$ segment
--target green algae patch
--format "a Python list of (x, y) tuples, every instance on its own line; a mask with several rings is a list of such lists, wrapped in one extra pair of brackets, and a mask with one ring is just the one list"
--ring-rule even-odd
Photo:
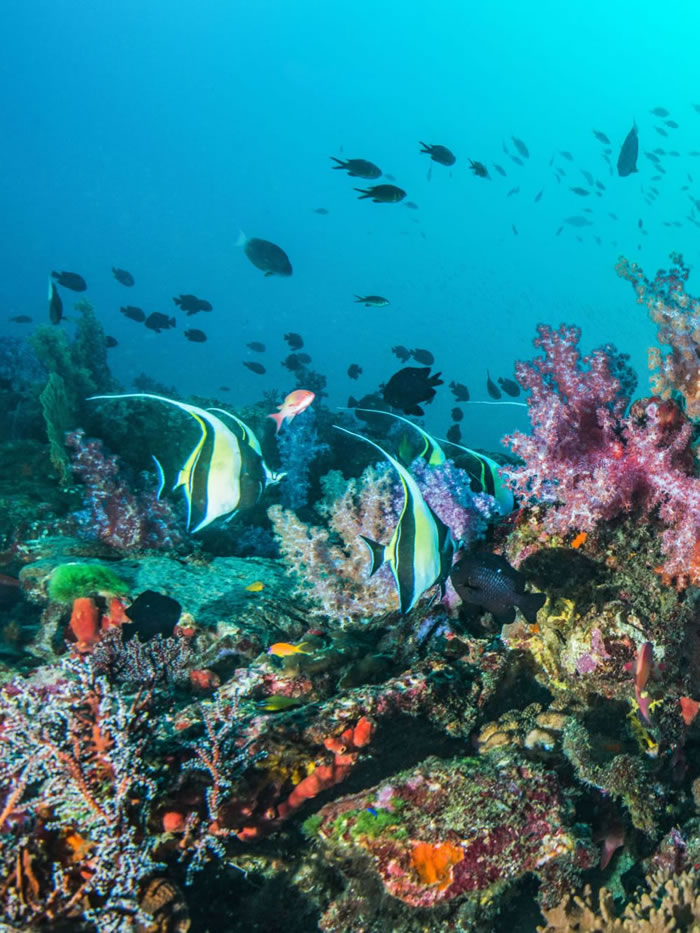
[(57, 602), (69, 603), (78, 598), (98, 594), (107, 596), (126, 595), (129, 591), (129, 586), (110, 569), (104, 565), (89, 563), (71, 563), (58, 566), (53, 572), (48, 587), (48, 591), (50, 599)]

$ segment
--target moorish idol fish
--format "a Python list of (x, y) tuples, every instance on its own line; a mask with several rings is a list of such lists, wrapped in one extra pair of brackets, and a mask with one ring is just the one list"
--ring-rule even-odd
[(454, 542), (450, 530), (439, 518), (425, 501), (415, 480), (407, 469), (378, 445), (364, 436), (335, 425), (338, 430), (373, 445), (390, 463), (399, 475), (404, 495), (404, 504), (399, 520), (389, 543), (384, 546), (365, 536), (360, 536), (369, 549), (372, 561), (370, 572), (370, 577), (386, 562), (390, 567), (397, 587), (401, 614), (409, 613), (425, 590), (437, 585), (444, 595), (445, 582), (450, 572), (454, 550)]
[(373, 415), (377, 414), (379, 415), (384, 414), (402, 421), (414, 428), (422, 437), (424, 442), (423, 450), (417, 455), (426, 461), (427, 465), (434, 466), (443, 465), (447, 459), (444, 451), (438, 442), (420, 426), (414, 422), (397, 414), (380, 409), (374, 409), (370, 410), (356, 407), (352, 411), (368, 412)]
[[(187, 505), (187, 525), (188, 531), (193, 520), (198, 522), (191, 533), (200, 531), (221, 516), (227, 515), (229, 521), (239, 510), (252, 507), (260, 498), (266, 486), (278, 482), (283, 475), (271, 472), (264, 461), (259, 442), (249, 427), (233, 415), (226, 413), (236, 424), (241, 433), (235, 433), (211, 411), (164, 397), (145, 393), (133, 393), (120, 395), (95, 396), (91, 399), (109, 399), (140, 398), (156, 400), (172, 404), (191, 415), (200, 427), (202, 433), (178, 474), (172, 490), (182, 487)], [(153, 456), (160, 478), (159, 496), (165, 485), (164, 471), (157, 458)]]
[(472, 468), (466, 468), (478, 484), (480, 492), (484, 492), (494, 497), (502, 514), (507, 516), (515, 507), (513, 495), (501, 473), (501, 466), (497, 462), (485, 455), (450, 441), (446, 441), (451, 445), (467, 453), (476, 462)]

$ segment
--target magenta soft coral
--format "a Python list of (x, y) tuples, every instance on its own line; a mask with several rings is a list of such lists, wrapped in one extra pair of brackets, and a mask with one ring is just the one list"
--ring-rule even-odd
[(168, 501), (157, 499), (155, 490), (135, 492), (127, 485), (118, 457), (106, 454), (100, 440), (86, 439), (82, 429), (66, 434), (65, 443), (71, 451), (71, 463), (74, 474), (84, 483), (84, 509), (74, 515), (86, 536), (96, 537), (117, 550), (172, 548), (182, 543), (181, 524)]
[(516, 366), (517, 379), (530, 394), (529, 405), (532, 434), (515, 433), (504, 440), (526, 463), (509, 471), (510, 486), (523, 503), (536, 500), (552, 503), (544, 519), (545, 529), (552, 533), (591, 531), (600, 522), (631, 512), (648, 518), (654, 512), (667, 527), (661, 539), (666, 558), (663, 571), (685, 584), (700, 580), (699, 540), (700, 526), (700, 481), (693, 476), (692, 426), (673, 401), (650, 398), (636, 401), (625, 416), (627, 402), (613, 373), (614, 358), (602, 349), (582, 358), (578, 348), (580, 330), (562, 325), (557, 332), (541, 324), (535, 344), (545, 355)]

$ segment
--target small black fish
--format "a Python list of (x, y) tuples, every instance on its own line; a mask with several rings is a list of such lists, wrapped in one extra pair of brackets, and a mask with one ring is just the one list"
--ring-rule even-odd
[(359, 199), (364, 199), (371, 198), (374, 203), (395, 203), (399, 202), (405, 198), (406, 192), (402, 189), (396, 186), (390, 185), (379, 185), (370, 187), (367, 189), (353, 189), (361, 193)]
[(601, 142), (605, 144), (609, 144), (610, 140), (606, 134), (600, 131), (594, 129), (593, 132), (594, 136)]
[(189, 329), (183, 332), (186, 339), (192, 342), (198, 342), (202, 343), (207, 341), (207, 337), (205, 333), (201, 330), (197, 329)]
[(415, 349), (411, 351), (411, 356), (418, 362), (426, 366), (431, 366), (434, 362), (434, 356), (430, 351), (423, 349)]
[(392, 182), (396, 180), (394, 176), (392, 174), (388, 173), (384, 173), (384, 176), (387, 180)]
[(625, 139), (620, 150), (617, 162), (618, 176), (625, 177), (638, 171), (636, 165), (638, 154), (638, 135), (637, 128), (635, 123)]
[(142, 322), (146, 320), (146, 314), (141, 308), (134, 306), (120, 306), (120, 312), (130, 319), (138, 322)]
[(581, 174), (583, 174), (586, 180), (589, 185), (593, 185), (594, 181), (594, 179), (592, 173), (586, 170), (581, 170)]
[(520, 188), (521, 187), (517, 186), (512, 188), (507, 192), (506, 198), (516, 194), (520, 192)]
[(74, 291), (81, 292), (87, 290), (87, 284), (84, 278), (80, 275), (76, 273), (63, 271), (59, 272), (53, 271), (51, 274), (56, 280), (58, 284)]
[(243, 365), (245, 366), (254, 373), (261, 375), (266, 373), (265, 367), (261, 364), (257, 362), (243, 361)]
[(297, 353), (296, 355), (299, 362), (304, 365), (308, 365), (312, 359), (308, 353), (304, 352), (302, 353)]
[(463, 384), (453, 381), (449, 383), (449, 387), (457, 401), (462, 402), (467, 402), (470, 398), (470, 394), (467, 386)]
[(502, 390), (508, 395), (512, 397), (516, 397), (520, 395), (520, 387), (516, 381), (507, 378), (499, 377), (497, 381)]
[(32, 323), (32, 317), (25, 315), (17, 315), (7, 318), (11, 322), (21, 324)]
[(644, 219), (640, 218), (638, 220), (638, 228), (641, 229), (643, 228), (643, 220)]
[(423, 147), (419, 152), (430, 155), (431, 160), (446, 166), (452, 166), (456, 161), (456, 157), (447, 147), (440, 145), (435, 145), (427, 144), (421, 141), (419, 146)]
[(665, 125), (673, 129), (679, 128), (679, 124), (675, 121), (671, 119), (667, 120), (665, 120)]
[(302, 364), (297, 354), (291, 352), (280, 364), (285, 367), (291, 371), (297, 371), (302, 369)]
[(519, 235), (518, 232), (518, 230), (515, 224), (512, 224), (512, 231), (514, 235)]
[(158, 333), (159, 333), (164, 329), (168, 329), (177, 325), (174, 317), (168, 317), (167, 315), (160, 312), (152, 312), (146, 319), (144, 323), (146, 327)]
[(361, 296), (355, 295), (356, 303), (362, 303), (367, 307), (384, 307), (389, 305), (390, 301), (382, 296), (374, 295)]
[(219, 387), (219, 391), (228, 392), (230, 391), (230, 387), (225, 385), (223, 385)]
[(284, 334), (284, 339), (292, 351), (303, 349), (304, 343), (303, 338), (299, 334), (292, 332)]
[(361, 367), (357, 364), (352, 363), (348, 368), (347, 374), (350, 379), (357, 380), (363, 371)]
[(292, 265), (287, 255), (282, 248), (270, 241), (258, 238), (248, 238), (241, 232), (237, 241), (238, 246), (243, 247), (245, 255), (254, 266), (264, 272), (265, 277), (277, 276), (288, 277), (293, 274)]
[(397, 345), (392, 348), (392, 352), (398, 357), (401, 362), (406, 362), (411, 356), (411, 351), (407, 348), (401, 345)]
[(510, 155), (510, 159), (515, 163), (521, 166), (525, 165), (523, 159), (519, 158), (518, 156)]
[(435, 395), (435, 387), (442, 384), (441, 373), (431, 374), (430, 367), (407, 367), (394, 374), (382, 390), (382, 398), (391, 406), (407, 414), (424, 415), (424, 410), (420, 407), (419, 402), (431, 402)]
[(457, 444), (461, 443), (462, 437), (462, 433), (459, 424), (453, 423), (448, 429), (446, 433), (446, 439), (452, 443)]
[(135, 283), (135, 279), (131, 273), (124, 269), (112, 267), (112, 272), (116, 280), (126, 287), (132, 287)]
[(212, 304), (208, 301), (191, 294), (185, 294), (173, 298), (174, 303), (178, 306), (190, 316), (199, 312), (206, 312), (214, 310)]
[(654, 115), (661, 117), (667, 117), (670, 115), (669, 111), (665, 108), (661, 107), (657, 107), (649, 111)]
[(320, 208), (313, 209), (313, 212), (320, 215), (328, 215), (329, 211), (325, 208), (322, 207)]
[(536, 203), (540, 201), (543, 195), (545, 189), (541, 189), (537, 194), (534, 199), (535, 204)]
[(331, 160), (339, 164), (332, 166), (332, 169), (339, 170), (346, 170), (351, 177), (359, 177), (367, 179), (374, 179), (379, 178), (382, 174), (381, 169), (377, 166), (369, 161), (362, 159), (354, 159), (342, 160), (331, 156)]
[(501, 393), (497, 385), (491, 379), (489, 371), (487, 369), (487, 384), (486, 384), (488, 395), (497, 400), (501, 398)]
[(573, 161), (573, 156), (571, 152), (567, 151), (560, 151), (560, 153), (563, 157), (569, 161)]
[(408, 201), (404, 203), (407, 208), (417, 210), (418, 206), (415, 202), (411, 201)]
[(458, 559), (451, 571), (450, 578), (456, 591), (464, 603), (476, 606), (491, 613), (499, 624), (511, 624), (515, 617), (515, 607), (519, 608), (528, 622), (534, 625), (538, 612), (547, 600), (543, 593), (525, 593), (525, 576), (511, 566), (503, 557), (490, 553), (465, 554)]
[(495, 169), (501, 176), (505, 177), (506, 175), (505, 169), (501, 166), (499, 164), (493, 163), (493, 165)]
[(63, 316), (63, 303), (57, 288), (54, 282), (49, 281), (49, 293), (48, 297), (49, 305), (49, 318), (51, 323), (55, 325), (59, 324)]
[(454, 407), (451, 411), (451, 415), (453, 422), (460, 422), (464, 419), (464, 414), (462, 409), (458, 407)]
[(529, 158), (529, 152), (528, 148), (525, 143), (521, 140), (513, 136), (511, 137), (514, 144), (520, 154), (524, 158)]
[(591, 193), (588, 190), (578, 186), (569, 188), (571, 191), (579, 196), (587, 196)]
[(386, 430), (386, 416), (369, 414), (367, 410), (385, 412), (386, 408), (381, 396), (377, 393), (371, 393), (362, 397), (359, 401), (351, 395), (348, 399), (348, 408), (358, 408), (363, 410), (355, 412), (355, 417), (378, 430)]
[(488, 171), (486, 167), (481, 161), (476, 161), (469, 159), (469, 167), (472, 172), (478, 177), (485, 178), (489, 178)]
[(668, 133), (665, 128), (659, 126), (655, 126), (654, 128), (659, 135), (661, 135), (665, 137), (668, 137)]
[(247, 347), (252, 351), (260, 353), (265, 352), (266, 347), (262, 342), (254, 341), (247, 344)]
[(165, 637), (171, 637), (182, 612), (182, 605), (173, 598), (151, 590), (146, 590), (138, 596), (134, 602), (124, 611), (131, 623), (126, 623), (122, 628), (124, 642), (136, 636), (142, 641), (147, 641), (160, 634)]
[(105, 335), (105, 346), (108, 348), (113, 348), (118, 346), (118, 342), (113, 336), (109, 336)]

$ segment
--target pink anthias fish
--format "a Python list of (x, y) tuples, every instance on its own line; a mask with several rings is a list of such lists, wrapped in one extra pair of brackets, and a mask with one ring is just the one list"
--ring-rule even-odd
[(276, 432), (277, 434), (284, 423), (290, 421), (297, 415), (304, 411), (313, 401), (316, 395), (311, 391), (302, 389), (298, 389), (290, 393), (278, 407), (280, 411), (267, 415), (275, 421), (277, 426)]

